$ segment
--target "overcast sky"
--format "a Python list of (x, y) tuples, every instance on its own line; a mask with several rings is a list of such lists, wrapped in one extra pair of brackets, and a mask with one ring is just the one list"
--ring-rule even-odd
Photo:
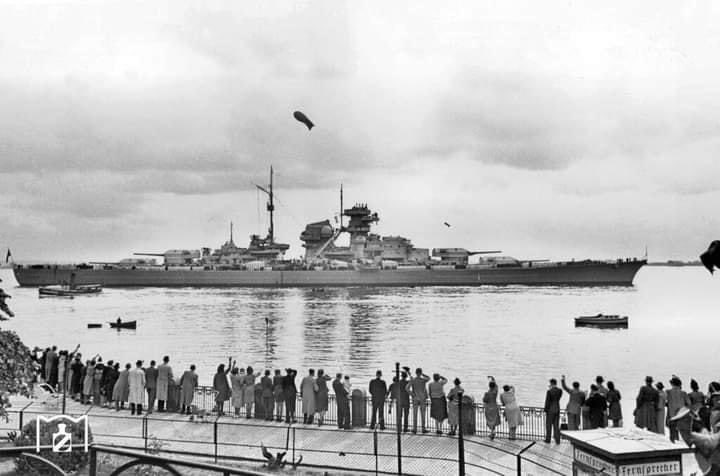
[[(344, 183), (346, 204), (365, 202), (382, 217), (377, 233), (408, 236), (419, 247), (459, 246), (474, 249), (498, 249), (520, 258), (607, 258), (642, 255), (647, 244), (651, 259), (695, 259), (711, 240), (720, 238), (720, 53), (720, 5), (716, 2), (536, 2), (351, 2), (329, 1), (265, 2), (42, 2), (0, 2), (0, 246), (10, 246), (16, 259), (111, 260), (130, 256), (132, 252), (220, 245), (227, 238), (229, 221), (235, 222), (236, 243), (244, 245), (250, 233), (265, 233), (264, 205), (252, 183), (266, 184), (271, 163), (276, 170), (278, 239), (291, 244), (290, 257), (303, 253), (298, 238), (305, 224), (337, 214), (339, 184)], [(303, 110), (318, 126), (309, 132), (291, 116), (295, 109)]]

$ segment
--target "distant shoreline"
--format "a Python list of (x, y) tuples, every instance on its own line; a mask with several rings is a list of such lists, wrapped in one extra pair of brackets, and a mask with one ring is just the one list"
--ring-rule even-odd
[(677, 261), (670, 260), (663, 262), (648, 262), (645, 266), (662, 266), (673, 267), (694, 266), (702, 266), (702, 263), (699, 261)]

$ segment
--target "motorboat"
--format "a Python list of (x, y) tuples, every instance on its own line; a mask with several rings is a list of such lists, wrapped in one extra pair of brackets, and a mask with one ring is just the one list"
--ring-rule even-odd
[(613, 328), (628, 328), (628, 316), (612, 315), (608, 315), (600, 313), (592, 316), (580, 316), (575, 318), (575, 327), (590, 327)]

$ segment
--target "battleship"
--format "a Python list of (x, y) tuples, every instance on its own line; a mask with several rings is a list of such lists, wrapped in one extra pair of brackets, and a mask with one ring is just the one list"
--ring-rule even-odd
[[(219, 249), (169, 250), (163, 253), (134, 253), (136, 257), (114, 262), (94, 262), (62, 265), (54, 264), (16, 264), (12, 267), (19, 286), (43, 286), (73, 282), (78, 285), (99, 284), (105, 287), (305, 287), (314, 288), (364, 286), (392, 286), (403, 287), (426, 286), (547, 285), (552, 286), (631, 286), (636, 273), (646, 263), (646, 259), (586, 260), (557, 261), (539, 260), (521, 260), (501, 255), (499, 251), (474, 251), (463, 248), (416, 248), (408, 238), (400, 236), (380, 236), (370, 231), (380, 217), (363, 202), (345, 210), (341, 186), (339, 222), (335, 227), (329, 219), (308, 224), (299, 236), (305, 249), (304, 258), (296, 260), (284, 259), (289, 246), (275, 240), (273, 172), (271, 167), (269, 185), (256, 187), (268, 196), (269, 229), (266, 236), (251, 235), (247, 248), (238, 247), (233, 240), (233, 227), (231, 222), (229, 239)], [(337, 241), (342, 234), (349, 235), (349, 246), (338, 246)]]

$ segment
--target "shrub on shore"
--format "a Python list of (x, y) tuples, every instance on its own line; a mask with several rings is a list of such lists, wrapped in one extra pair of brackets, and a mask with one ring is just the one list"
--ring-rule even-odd
[(28, 383), (33, 381), (34, 367), (30, 349), (24, 344), (15, 332), (0, 330), (0, 393), (21, 394), (28, 395), (29, 389)]

